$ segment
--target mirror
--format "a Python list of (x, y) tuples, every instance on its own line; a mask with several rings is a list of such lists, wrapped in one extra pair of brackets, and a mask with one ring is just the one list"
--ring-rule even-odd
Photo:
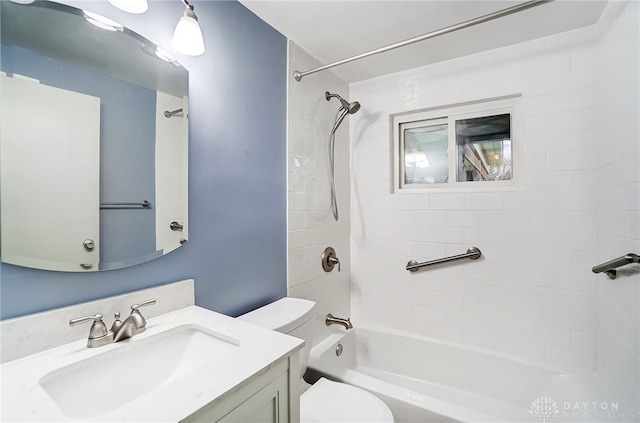
[(73, 7), (45, 1), (23, 4), (1, 1), (1, 39), (0, 178), (1, 258), (3, 262), (38, 269), (85, 272), (123, 268), (159, 257), (179, 247), (188, 239), (188, 72), (174, 59), (150, 41), (114, 22)]

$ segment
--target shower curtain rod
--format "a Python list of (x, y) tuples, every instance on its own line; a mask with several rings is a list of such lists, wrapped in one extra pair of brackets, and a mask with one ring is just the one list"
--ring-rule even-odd
[(306, 71), (301, 72), (296, 70), (294, 73), (295, 80), (299, 82), (305, 76), (341, 65), (357, 60), (422, 41), (489, 21), (506, 16), (553, 1), (555, 0), (534, 0), (504, 9), (476, 18), (470, 20), (437, 30), (374, 50), (331, 63), (323, 66)]

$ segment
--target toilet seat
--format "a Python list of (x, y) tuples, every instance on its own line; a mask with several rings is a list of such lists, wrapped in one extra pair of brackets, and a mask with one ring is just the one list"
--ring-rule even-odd
[(337, 422), (343, 422), (392, 423), (394, 419), (390, 410), (384, 402), (372, 394), (362, 389), (342, 383), (334, 382), (321, 377), (317, 382), (308, 389), (300, 398), (301, 422), (316, 422), (320, 423)]

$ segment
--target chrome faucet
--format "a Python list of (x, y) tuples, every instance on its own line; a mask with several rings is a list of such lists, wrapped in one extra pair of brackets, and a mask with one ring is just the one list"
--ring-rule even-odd
[(336, 317), (329, 313), (326, 317), (325, 322), (326, 326), (329, 326), (333, 324), (338, 324), (343, 326), (348, 330), (353, 328), (353, 326), (350, 320), (350, 318), (345, 319)]
[[(116, 326), (117, 331), (114, 332), (114, 338), (113, 342), (118, 342), (121, 340), (129, 338), (146, 330), (146, 321), (138, 309), (143, 306), (156, 304), (156, 299), (150, 299), (138, 304), (131, 305), (131, 313), (121, 324)], [(117, 315), (114, 325), (119, 321)]]
[(71, 319), (68, 325), (73, 326), (82, 323), (92, 321), (89, 336), (87, 342), (87, 347), (92, 348), (98, 347), (129, 338), (146, 330), (146, 321), (138, 309), (143, 306), (151, 305), (156, 303), (156, 299), (151, 299), (131, 306), (131, 313), (122, 323), (119, 318), (121, 314), (118, 312), (114, 314), (115, 320), (110, 330), (108, 330), (102, 319), (103, 315), (99, 313), (92, 316), (88, 316)]

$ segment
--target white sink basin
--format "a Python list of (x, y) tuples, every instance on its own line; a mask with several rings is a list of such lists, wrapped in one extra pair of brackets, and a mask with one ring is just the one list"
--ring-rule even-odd
[(38, 423), (49, 422), (62, 423), (90, 421), (104, 423), (179, 422), (215, 401), (232, 397), (258, 377), (275, 362), (302, 348), (302, 340), (272, 331), (196, 306), (190, 306), (147, 320), (147, 331), (126, 340), (97, 348), (87, 348), (85, 338), (4, 363), (0, 368), (0, 421)]
[(65, 414), (72, 418), (83, 419), (96, 417), (116, 409), (145, 395), (164, 385), (207, 365), (217, 362), (233, 353), (240, 346), (240, 341), (197, 325), (183, 325), (140, 340), (133, 339), (120, 342), (121, 348), (113, 349), (48, 373), (40, 379), (39, 384)]

